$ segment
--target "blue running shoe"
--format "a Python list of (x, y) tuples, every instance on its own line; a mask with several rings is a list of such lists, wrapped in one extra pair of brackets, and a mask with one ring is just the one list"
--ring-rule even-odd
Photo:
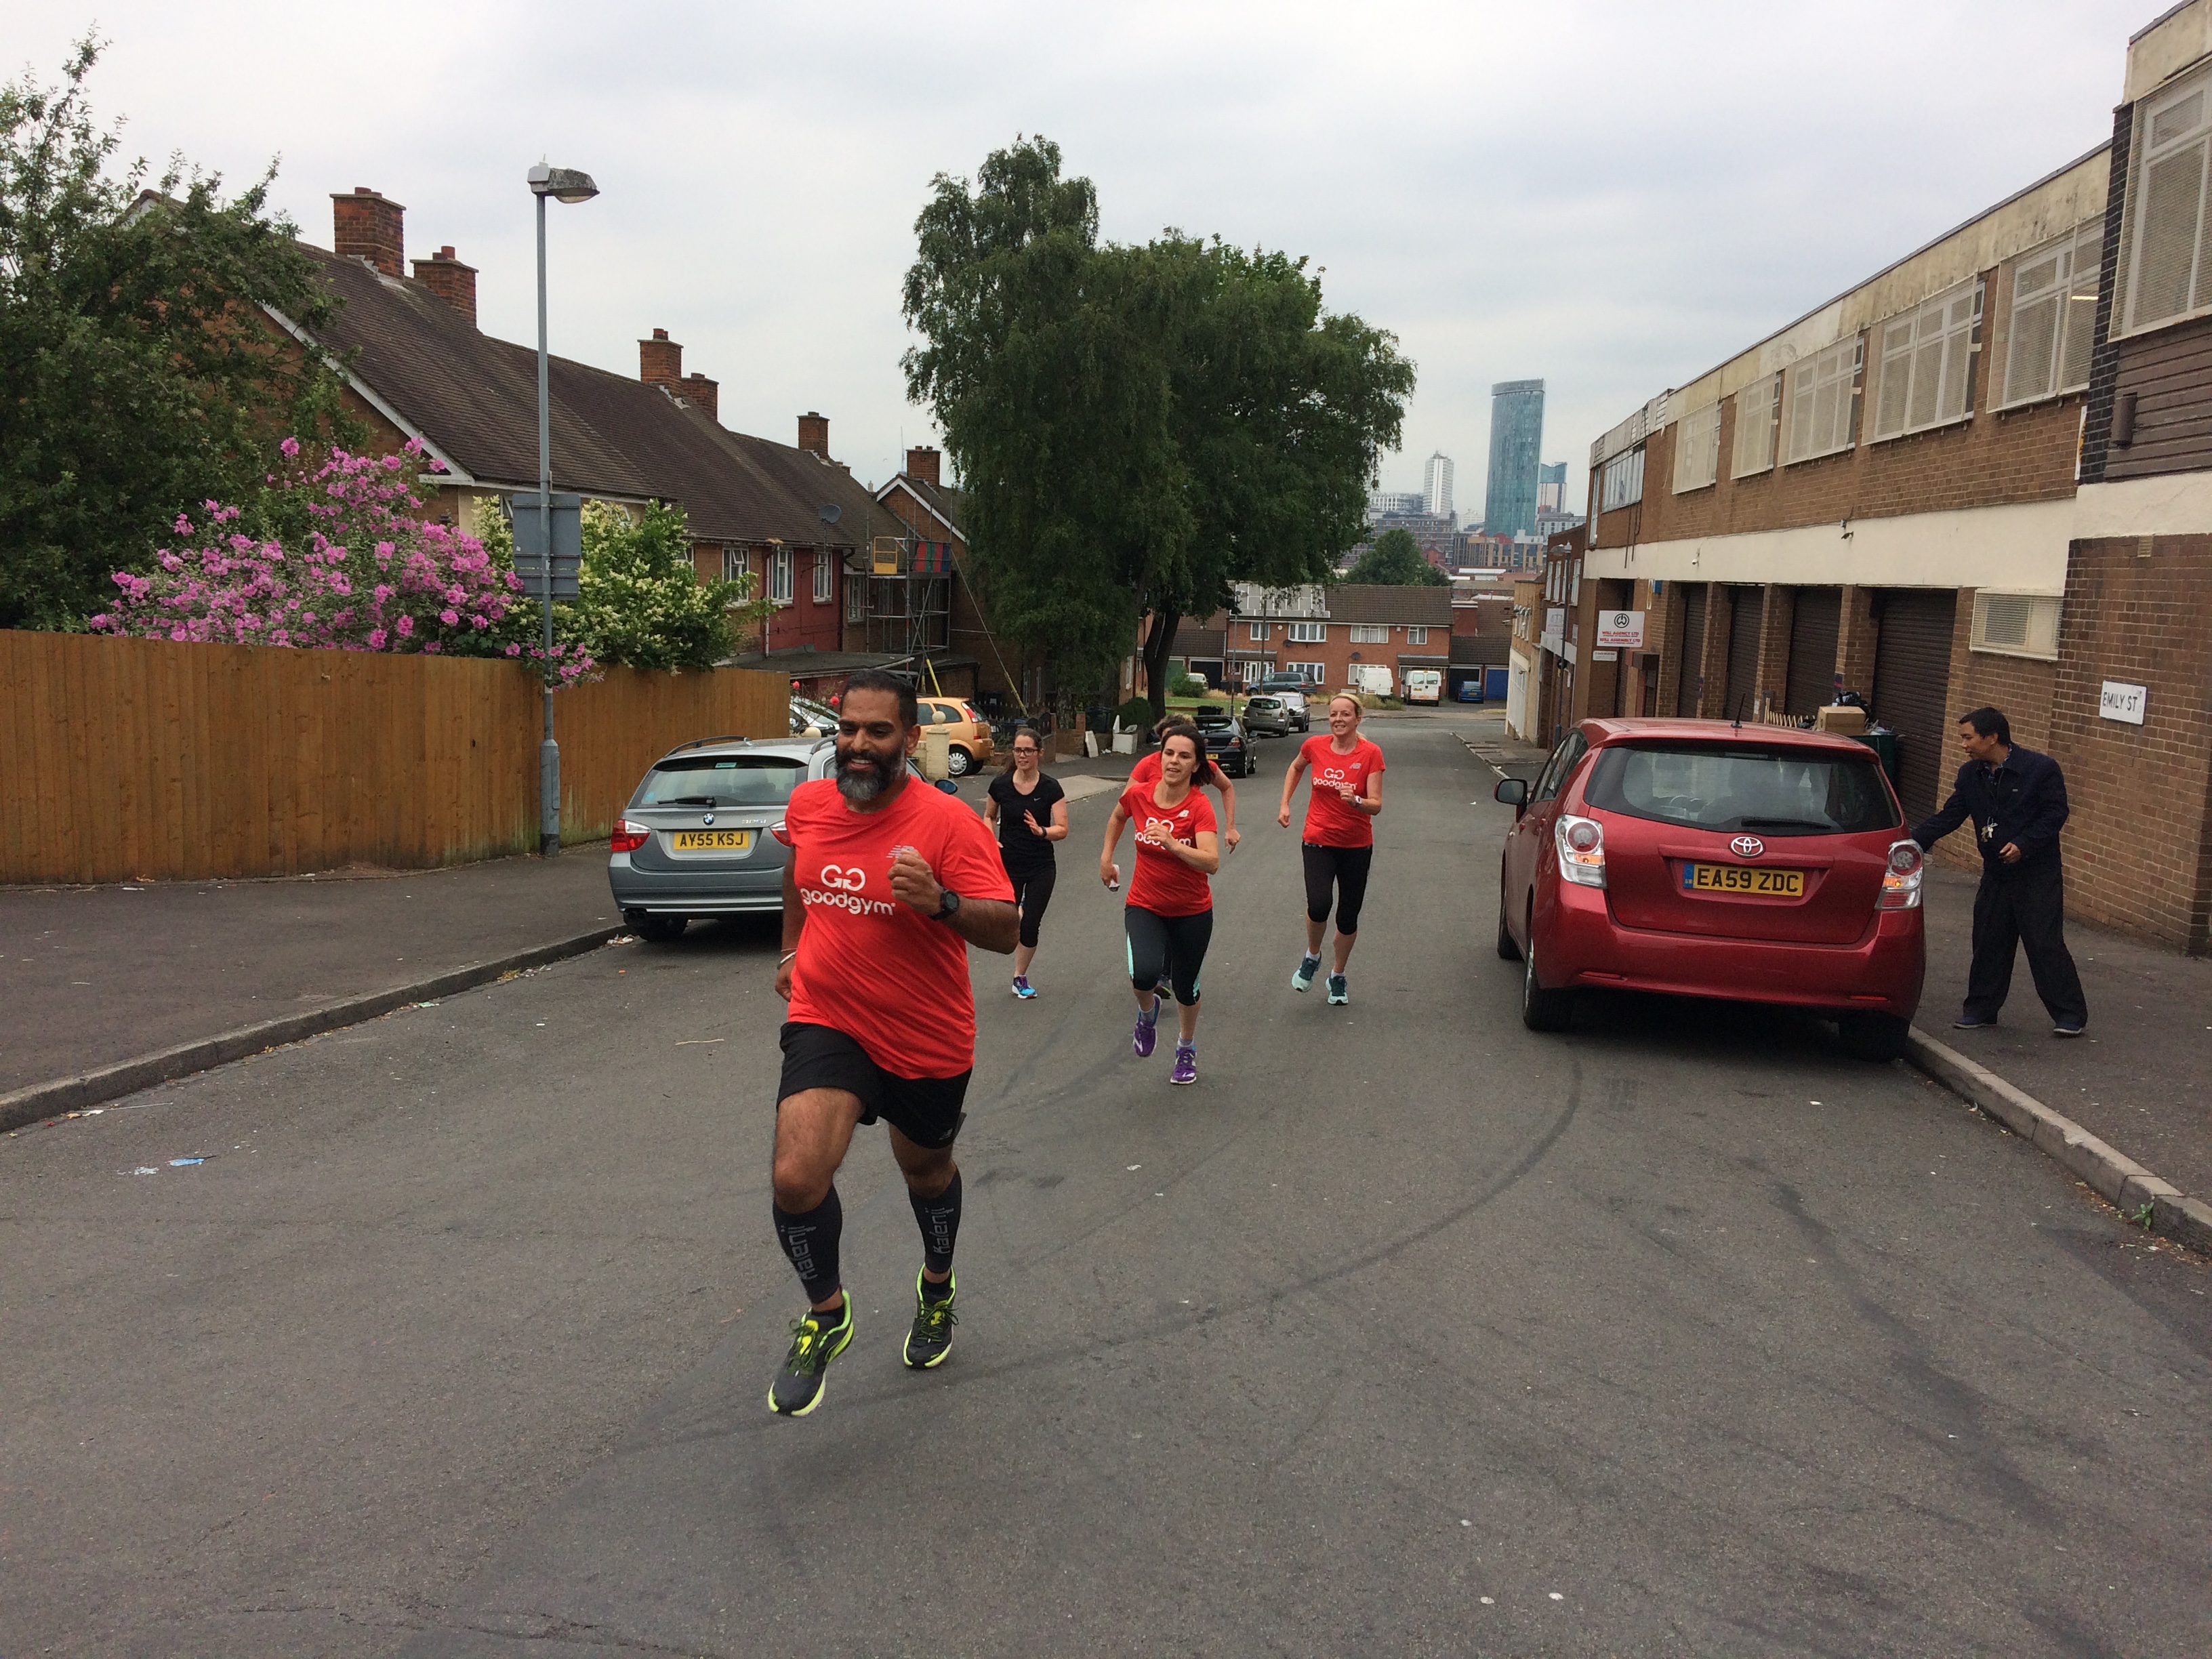
[(1328, 975), (1327, 981), (1327, 1002), (1332, 1006), (1342, 1006), (1349, 1003), (1347, 976), (1340, 972)]
[(1291, 981), (1293, 989), (1300, 994), (1310, 990), (1322, 964), (1322, 958), (1316, 955), (1308, 955), (1304, 957)]
[(1133, 1035), (1133, 1045), (1137, 1057), (1149, 1057), (1155, 1049), (1157, 1036), (1157, 1024), (1160, 1005), (1157, 1000), (1149, 1011), (1139, 1013), (1136, 1020)]
[(1031, 1000), (1037, 995), (1037, 991), (1030, 983), (1026, 975), (1016, 975), (1012, 982), (1012, 994), (1020, 1000)]

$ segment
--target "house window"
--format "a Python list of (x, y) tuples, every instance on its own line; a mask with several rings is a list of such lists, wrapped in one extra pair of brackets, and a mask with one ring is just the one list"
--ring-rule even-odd
[(1256, 642), (1265, 642), (1268, 637), (1268, 624), (1263, 621), (1249, 623), (1249, 640)]
[(1779, 373), (1770, 374), (1739, 390), (1735, 395), (1736, 415), (1732, 443), (1731, 477), (1741, 477), (1770, 471), (1774, 464), (1781, 378)]
[(1312, 661), (1291, 661), (1285, 665), (1285, 671), (1310, 684), (1319, 684), (1323, 680), (1326, 670), (1325, 663)]
[(1678, 495), (1712, 485), (1717, 482), (1721, 406), (1717, 402), (1685, 415), (1677, 424), (1673, 490)]
[(1352, 624), (1350, 628), (1350, 642), (1353, 645), (1389, 643), (1390, 629), (1387, 625), (1364, 624)]
[(1962, 284), (1905, 313), (1878, 325), (1881, 353), (1872, 435), (1877, 441), (1960, 420), (1970, 413), (1973, 345), (1981, 312), (1981, 287), (1978, 279)]
[(2056, 660), (2057, 655), (2057, 637), (2061, 601), (2057, 596), (1996, 592), (1977, 590), (1974, 599), (1971, 644), (1972, 651)]
[(845, 620), (848, 623), (859, 623), (866, 621), (866, 577), (849, 574), (845, 580)]
[(769, 599), (776, 605), (789, 605), (793, 598), (793, 553), (789, 548), (777, 547), (771, 551), (769, 559)]
[(1292, 622), (1288, 626), (1288, 641), (1293, 643), (1321, 643), (1326, 641), (1326, 624), (1319, 622)]
[(744, 551), (741, 549), (725, 548), (722, 556), (722, 577), (725, 581), (744, 582), (750, 575)]
[(1409, 626), (1406, 629), (1406, 644), (1409, 646), (1425, 645), (1428, 641), (1429, 628), (1423, 626)]
[(812, 600), (818, 605), (827, 605), (834, 599), (837, 556), (825, 550), (817, 550), (814, 556), (812, 592)]
[(2101, 257), (2102, 220), (2085, 222), (2073, 234), (2021, 257), (2014, 264), (2007, 326), (2007, 357), (2002, 402), (2012, 405), (2087, 387)]
[(2142, 117), (2128, 201), (2132, 222), (2126, 288), (2126, 331), (2148, 329), (2212, 307), (2212, 247), (2205, 246), (2207, 173), (2212, 170), (2212, 82), (2200, 77), (2194, 84), (2177, 89), (2150, 103)]
[(1644, 479), (1644, 451), (1641, 446), (1607, 461), (1601, 472), (1600, 512), (1610, 511), (1640, 501)]
[(1796, 364), (1788, 371), (1788, 438), (1785, 462), (1794, 464), (1849, 449), (1854, 442), (1855, 388), (1860, 364), (1861, 340), (1856, 334)]

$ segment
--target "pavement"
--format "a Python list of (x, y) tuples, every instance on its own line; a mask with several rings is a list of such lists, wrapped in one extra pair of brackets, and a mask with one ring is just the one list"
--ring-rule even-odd
[[(1846, 1063), (1819, 1022), (1647, 997), (1594, 996), (1561, 1036), (1520, 1027), (1516, 970), (1494, 957), (1488, 883), (1435, 877), (1481, 863), (1504, 826), (1487, 769), (1439, 725), (1375, 723), (1393, 766), (1351, 1007), (1289, 991), (1300, 906), (1294, 837), (1259, 823), (1220, 875), (1196, 1088), (1130, 1054), (1116, 899), (1085, 878), (1060, 884), (1026, 1005), (1006, 995), (1004, 959), (977, 956), (980, 1046), (965, 1135), (959, 1340), (939, 1371), (898, 1365), (917, 1241), (882, 1136), (864, 1131), (840, 1180), (859, 1332), (812, 1417), (778, 1421), (761, 1404), (799, 1303), (768, 1227), (776, 933), (761, 918), (698, 927), (668, 946), (626, 942), (228, 1066), (0, 1141), (0, 1625), (11, 1650), (94, 1656), (1062, 1653), (2063, 1655), (2212, 1651), (2212, 1468), (2200, 1454), (2212, 1363), (2211, 1269), (2094, 1204), (2058, 1166), (1907, 1067)], [(1072, 878), (1107, 810), (1103, 793), (1075, 804)]]

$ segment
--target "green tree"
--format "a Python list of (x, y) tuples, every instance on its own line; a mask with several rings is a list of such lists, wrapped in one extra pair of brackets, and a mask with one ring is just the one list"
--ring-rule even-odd
[(1412, 586), (1448, 586), (1450, 579), (1428, 560), (1409, 532), (1400, 526), (1384, 531), (1358, 557), (1343, 580), (1354, 583)]
[(246, 191), (224, 200), (220, 179), (174, 159), (149, 191), (143, 161), (109, 176), (119, 138), (94, 124), (84, 88), (100, 46), (88, 37), (76, 46), (58, 87), (26, 78), (0, 88), (0, 626), (75, 629), (112, 592), (112, 571), (149, 568), (155, 542), (179, 511), (210, 498), (246, 501), (262, 480), (262, 457), (276, 437), (293, 434), (312, 443), (352, 441), (337, 377), (319, 356), (285, 347), (262, 308), (265, 304), (309, 327), (326, 320), (333, 301), (289, 221), (267, 210), (274, 167)]
[(909, 395), (933, 408), (965, 489), (971, 575), (995, 625), (1048, 652), (1063, 684), (1101, 684), (1129, 648), (1137, 617), (1152, 617), (1146, 653), (1156, 708), (1176, 623), (1226, 602), (1230, 582), (1318, 580), (1359, 532), (1366, 482), (1380, 447), (1395, 444), (1413, 373), (1389, 335), (1352, 317), (1327, 315), (1304, 262), (1170, 234), (1142, 246), (1099, 244), (1096, 192), (1089, 179), (1062, 178), (1058, 146), (1040, 137), (988, 155), (973, 185), (940, 174), (917, 224), (918, 257), (906, 280), (904, 313), (923, 340), (904, 358)]

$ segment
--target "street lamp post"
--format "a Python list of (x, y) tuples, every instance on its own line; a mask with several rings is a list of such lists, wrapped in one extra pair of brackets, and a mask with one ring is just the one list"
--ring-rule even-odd
[(553, 586), (555, 565), (551, 532), (547, 276), (546, 201), (549, 196), (572, 205), (590, 200), (599, 192), (590, 175), (573, 169), (552, 167), (542, 162), (529, 168), (527, 180), (536, 199), (538, 328), (538, 524), (545, 539), (542, 579), (544, 667), (543, 736), (540, 749), (540, 854), (550, 857), (560, 849), (559, 751), (554, 732), (554, 690), (558, 678), (554, 659)]

